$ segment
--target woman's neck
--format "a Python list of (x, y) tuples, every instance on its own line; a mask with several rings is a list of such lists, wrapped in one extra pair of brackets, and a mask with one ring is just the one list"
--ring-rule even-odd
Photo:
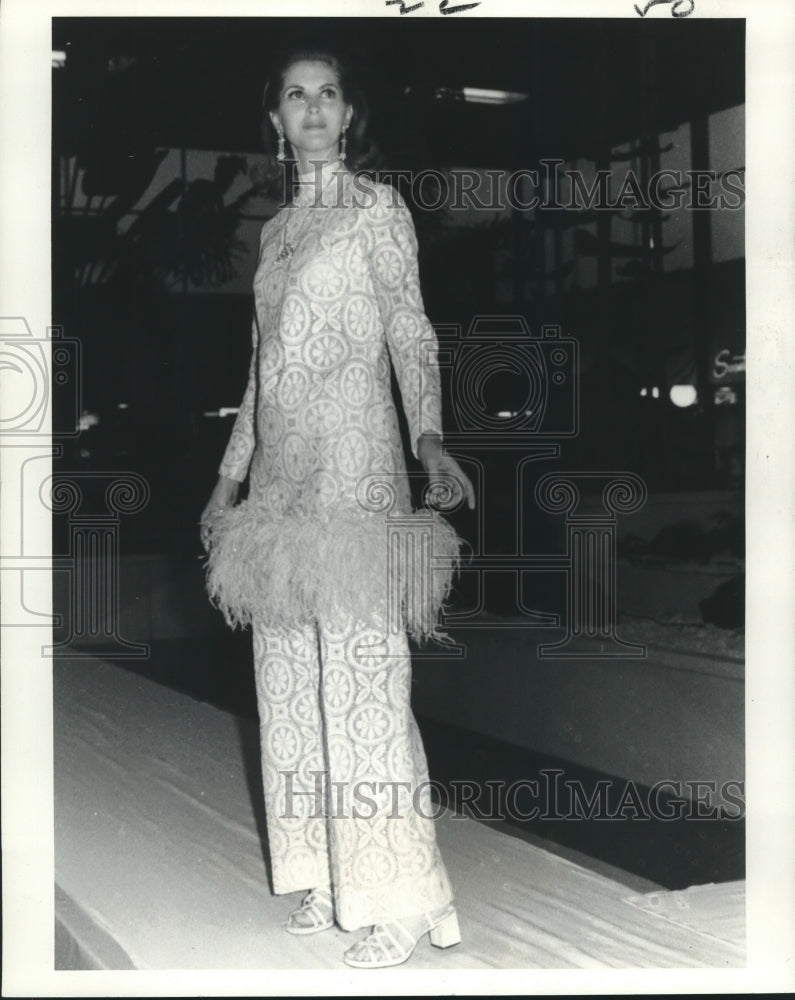
[(299, 180), (312, 182), (321, 172), (325, 174), (335, 167), (341, 166), (341, 161), (337, 152), (332, 152), (328, 154), (319, 153), (315, 154), (298, 154), (296, 162)]
[(298, 166), (298, 184), (293, 196), (294, 203), (299, 205), (318, 204), (334, 204), (339, 203), (343, 192), (342, 180), (347, 171), (344, 163), (338, 157), (330, 160), (313, 161), (308, 164), (308, 172), (302, 172), (299, 161)]

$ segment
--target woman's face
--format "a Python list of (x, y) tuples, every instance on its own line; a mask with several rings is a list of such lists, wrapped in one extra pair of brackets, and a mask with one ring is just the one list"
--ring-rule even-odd
[(352, 114), (352, 107), (344, 102), (338, 75), (328, 63), (320, 61), (300, 61), (291, 65), (285, 74), (278, 108), (269, 115), (278, 132), (280, 125), (299, 160), (327, 159), (337, 154), (339, 138), (343, 128), (349, 124)]

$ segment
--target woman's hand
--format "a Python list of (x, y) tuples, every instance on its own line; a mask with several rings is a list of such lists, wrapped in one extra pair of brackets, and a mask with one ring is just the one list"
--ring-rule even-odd
[(235, 505), (237, 499), (240, 483), (236, 481), (220, 475), (217, 482), (200, 518), (200, 530), (202, 542), (206, 550), (208, 546), (210, 522), (214, 516)]
[(465, 496), (469, 509), (475, 509), (475, 495), (474, 488), (470, 480), (462, 470), (458, 462), (443, 450), (441, 439), (438, 435), (423, 435), (418, 439), (418, 457), (429, 478), (428, 497), (434, 505), (442, 509), (452, 509), (457, 507)]

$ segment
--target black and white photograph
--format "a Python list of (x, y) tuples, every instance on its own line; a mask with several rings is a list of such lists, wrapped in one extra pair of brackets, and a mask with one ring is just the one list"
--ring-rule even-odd
[(3, 176), (0, 457), (3, 464), (3, 756), (4, 954), (3, 995), (223, 995), (686, 992), (792, 988), (792, 388), (791, 383), (793, 15), (784, 4), (666, 0), (598, 5), (394, 0), (341, 4), (43, 4), (25, 15), (16, 0), (0, 22)]

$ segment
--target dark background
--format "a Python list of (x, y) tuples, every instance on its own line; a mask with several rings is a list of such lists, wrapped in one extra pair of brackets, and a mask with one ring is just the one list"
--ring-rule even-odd
[[(232, 422), (203, 419), (206, 411), (237, 404), (243, 389), (250, 348), (250, 295), (205, 293), (200, 286), (166, 291), (162, 278), (167, 254), (190, 256), (198, 239), (186, 190), (173, 192), (157, 218), (141, 219), (135, 238), (119, 239), (116, 225), (124, 207), (135, 203), (166, 149), (208, 149), (240, 154), (260, 150), (260, 99), (271, 55), (293, 39), (337, 42), (360, 63), (371, 106), (371, 131), (387, 167), (418, 170), (466, 165), (508, 169), (531, 168), (543, 157), (609, 159), (612, 146), (630, 141), (650, 142), (683, 122), (703, 125), (710, 114), (742, 103), (744, 94), (744, 22), (737, 20), (422, 19), (376, 19), (55, 18), (52, 46), (68, 56), (53, 78), (53, 318), (82, 344), (83, 406), (101, 420), (78, 438), (64, 460), (99, 468), (134, 468), (153, 485), (152, 502), (130, 530), (128, 542), (144, 549), (195, 546), (195, 526)], [(638, 279), (615, 283), (610, 276), (610, 239), (596, 239), (601, 280), (589, 290), (537, 281), (529, 293), (519, 279), (510, 307), (493, 301), (493, 244), (477, 232), (452, 240), (434, 240), (435, 213), (417, 213), (424, 300), (432, 322), (468, 324), (476, 313), (517, 312), (534, 329), (553, 322), (581, 343), (582, 430), (564, 449), (561, 461), (577, 468), (626, 468), (641, 474), (652, 490), (704, 490), (739, 485), (737, 468), (717, 459), (715, 416), (709, 390), (697, 406), (681, 412), (668, 403), (665, 385), (661, 405), (639, 398), (639, 386), (660, 383), (669, 326), (681, 326), (684, 347), (693, 350), (706, 389), (710, 342), (718, 329), (740, 344), (744, 334), (744, 261), (711, 262), (709, 235), (694, 222), (693, 268), (667, 273), (639, 262)], [(436, 88), (496, 87), (530, 94), (529, 100), (503, 108), (432, 99)], [(107, 209), (82, 216), (64, 209), (60, 164), (68, 156), (85, 169), (84, 192)], [(518, 269), (541, 274), (546, 265), (539, 233), (528, 238), (519, 227), (506, 243)], [(111, 252), (117, 267), (99, 283), (79, 283), (79, 269)], [(514, 388), (507, 376), (490, 386), (495, 405), (510, 408)], [(707, 153), (693, 147), (693, 167), (707, 169)]]
[[(745, 27), (743, 20), (403, 18), (374, 19), (54, 18), (53, 49), (67, 53), (65, 67), (53, 70), (53, 322), (81, 346), (82, 397), (77, 407), (99, 419), (62, 440), (61, 470), (132, 471), (144, 477), (152, 490), (148, 505), (120, 525), (121, 586), (133, 595), (122, 610), (122, 630), (151, 644), (145, 664), (123, 663), (243, 714), (253, 712), (248, 635), (228, 634), (202, 592), (198, 518), (211, 489), (233, 419), (204, 416), (240, 400), (248, 368), (252, 299), (248, 293), (218, 293), (212, 286), (237, 266), (225, 226), (222, 186), (193, 188), (179, 181), (123, 235), (118, 223), (146, 189), (166, 150), (207, 150), (240, 157), (260, 150), (260, 100), (269, 62), (287, 44), (312, 37), (346, 47), (361, 64), (371, 105), (371, 133), (388, 168), (412, 170), (467, 166), (509, 170), (536, 167), (542, 157), (610, 163), (613, 148), (630, 142), (654, 147), (662, 133), (690, 124), (693, 169), (709, 169), (708, 116), (743, 104)], [(497, 301), (492, 274), (495, 245), (482, 231), (445, 238), (435, 213), (416, 213), (424, 300), (432, 322), (467, 327), (475, 314), (516, 313), (533, 331), (552, 323), (579, 342), (580, 427), (553, 462), (537, 462), (538, 474), (554, 469), (628, 470), (642, 476), (652, 497), (679, 493), (699, 504), (706, 495), (732, 499), (735, 516), (710, 532), (702, 524), (667, 524), (641, 555), (668, 562), (648, 586), (659, 612), (683, 578), (667, 574), (671, 561), (708, 560), (723, 551), (741, 557), (744, 384), (737, 381), (730, 425), (716, 409), (708, 371), (717, 333), (741, 351), (745, 332), (745, 260), (715, 261), (706, 213), (693, 220), (692, 267), (667, 272), (658, 260), (638, 260), (636, 277), (615, 282), (609, 227), (598, 227), (593, 251), (600, 277), (593, 288), (545, 281), (544, 232), (516, 219), (501, 240), (516, 278), (511, 302)], [(537, 832), (672, 887), (743, 876), (743, 834), (741, 823), (627, 825), (620, 837), (585, 823)], [(428, 720), (422, 725), (433, 774), (446, 778), (520, 776), (561, 763), (588, 785), (603, 775), (582, 766), (579, 772), (527, 738), (529, 749)], [(483, 528), (491, 552), (516, 552), (515, 453), (497, 451), (482, 458), (488, 499)], [(671, 690), (644, 704), (627, 683), (626, 703), (596, 690), (593, 705), (619, 726), (627, 706), (648, 714), (649, 744), (686, 728), (688, 699)], [(674, 330), (695, 360), (700, 403), (681, 411), (668, 402), (664, 366)], [(513, 90), (530, 95), (521, 105), (488, 107), (435, 99), (436, 90), (468, 86)], [(535, 551), (562, 552), (566, 543), (563, 522), (527, 509), (522, 526)], [(70, 211), (62, 165), (74, 159), (92, 211)], [(563, 599), (563, 580), (540, 577), (542, 592), (523, 595), (534, 606), (554, 611)], [(515, 609), (515, 583), (491, 581), (487, 611), (509, 614)], [(494, 409), (510, 408), (518, 388), (505, 376), (488, 386)], [(727, 625), (737, 625), (744, 593), (740, 576), (733, 581)], [(66, 392), (55, 426), (74, 431), (75, 399)], [(524, 656), (538, 634), (500, 647), (500, 657)], [(55, 553), (67, 548), (68, 518), (54, 517)], [(475, 523), (465, 512), (453, 518), (461, 535), (473, 540)], [(135, 618), (135, 602), (150, 609), (149, 633)], [(660, 399), (640, 396), (642, 386), (661, 386)], [(532, 692), (566, 715), (551, 692)], [(99, 268), (101, 280), (81, 281), (89, 268)], [(714, 724), (734, 737), (735, 720)], [(453, 426), (448, 385), (445, 426)]]

